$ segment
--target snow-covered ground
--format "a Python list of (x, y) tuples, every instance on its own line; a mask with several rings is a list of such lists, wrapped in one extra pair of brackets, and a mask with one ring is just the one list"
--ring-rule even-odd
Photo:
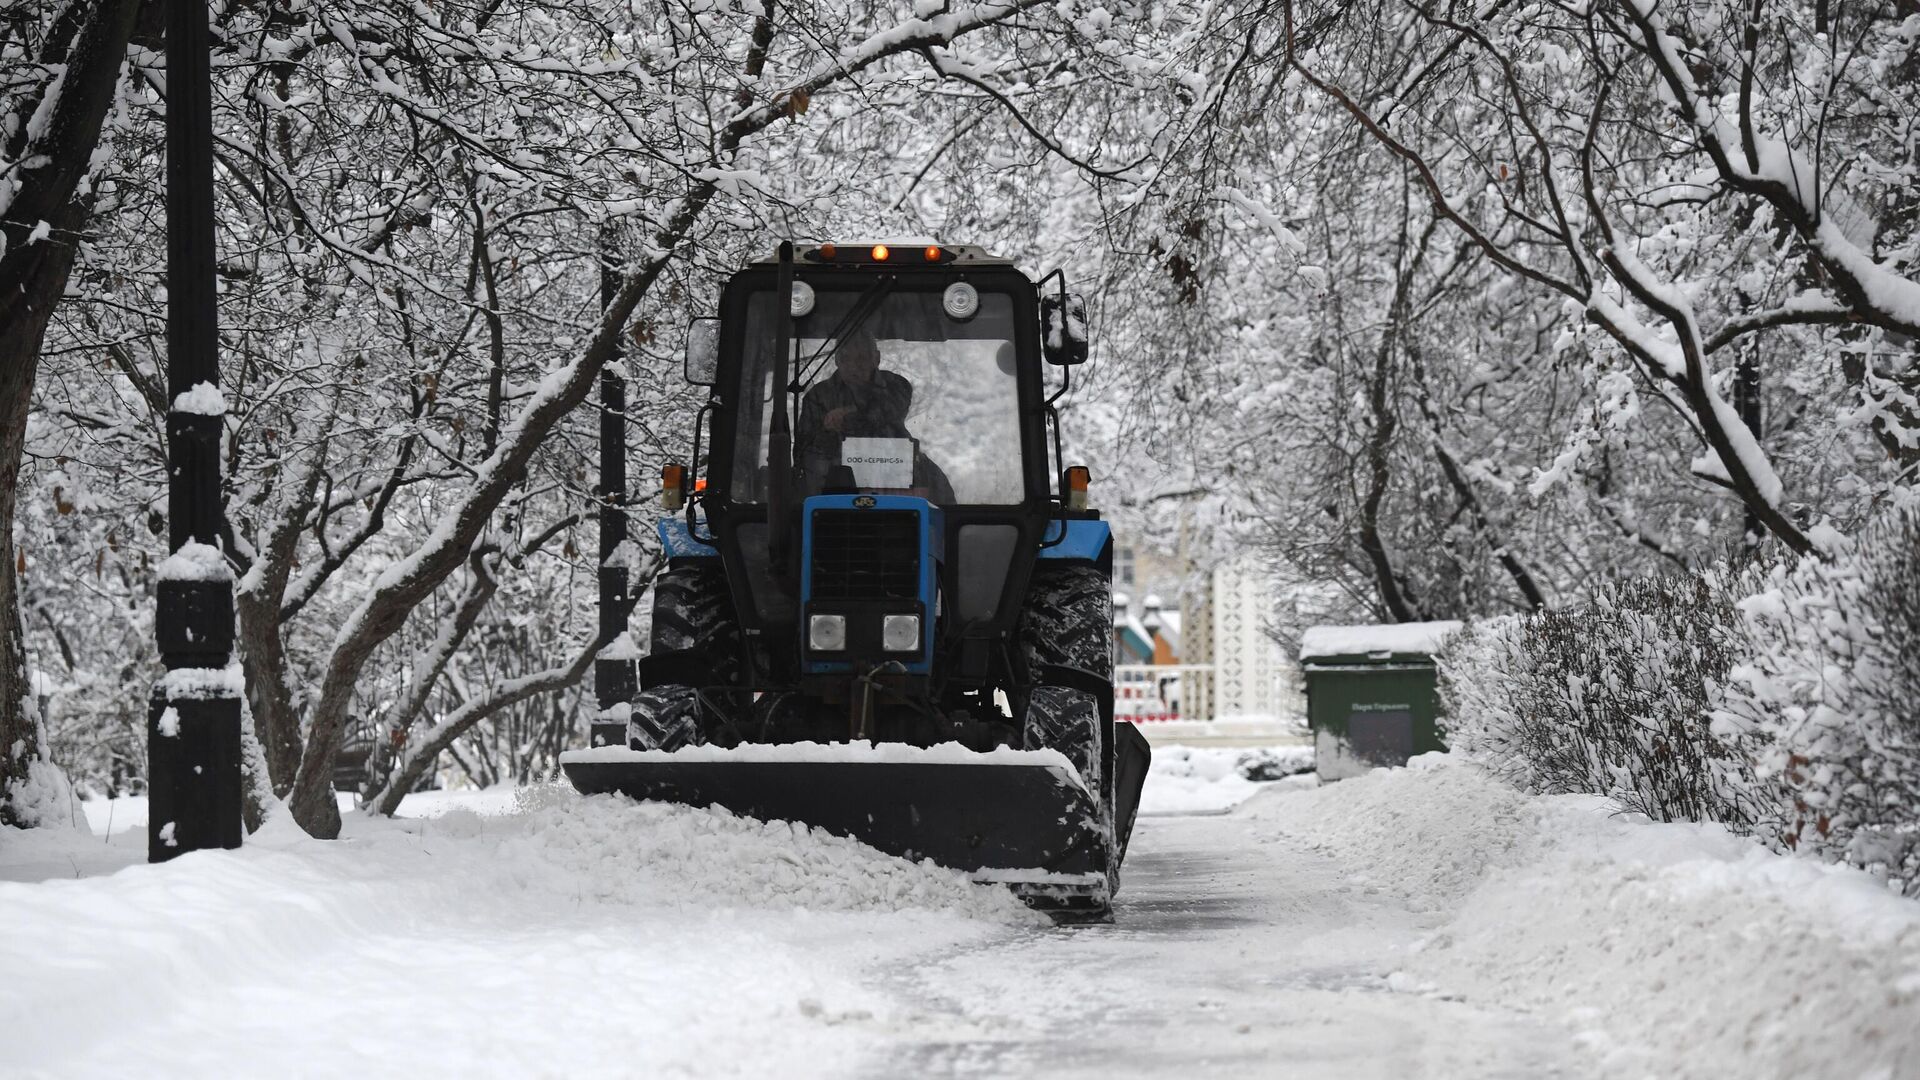
[(0, 868), (35, 882), (0, 883), (0, 1073), (11, 1075), (329, 1074), (723, 1076), (1874, 1077), (1920, 1077), (1920, 906), (1888, 895), (1862, 874), (1769, 855), (1712, 827), (1645, 824), (1586, 799), (1524, 797), (1449, 757), (1322, 787), (1305, 777), (1254, 785), (1216, 750), (1174, 756), (1161, 750), (1113, 926), (1055, 929), (1000, 893), (833, 838), (708, 812), (541, 790), (444, 796), (409, 802), (421, 817), (391, 823), (352, 818), (345, 842), (310, 842), (282, 824), (236, 853), (196, 853), (159, 867), (136, 865), (140, 829), (103, 842), (74, 833), (0, 831)]

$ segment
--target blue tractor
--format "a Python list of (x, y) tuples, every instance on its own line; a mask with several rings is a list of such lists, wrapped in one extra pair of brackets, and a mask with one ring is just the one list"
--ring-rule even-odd
[[(1113, 717), (1111, 531), (1087, 503), (1087, 469), (1062, 463), (1055, 403), (1088, 350), (1080, 298), (1035, 282), (1009, 261), (964, 245), (782, 245), (774, 258), (745, 266), (724, 287), (717, 319), (696, 321), (689, 334), (687, 377), (711, 390), (695, 424), (694, 468), (665, 467), (659, 535), (670, 562), (655, 583), (651, 639), (629, 715), (594, 726), (595, 747), (563, 756), (563, 769), (579, 790), (726, 808), (756, 818), (802, 822), (1008, 885), (1061, 920), (1106, 920), (1150, 756), (1145, 738)], [(1059, 391), (1048, 394), (1045, 364), (1060, 367)]]

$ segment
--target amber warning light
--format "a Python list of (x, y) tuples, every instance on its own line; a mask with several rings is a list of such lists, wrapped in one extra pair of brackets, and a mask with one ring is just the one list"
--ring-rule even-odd
[(1090, 470), (1085, 466), (1075, 465), (1066, 470), (1066, 502), (1068, 510), (1079, 511), (1088, 510), (1089, 504)]

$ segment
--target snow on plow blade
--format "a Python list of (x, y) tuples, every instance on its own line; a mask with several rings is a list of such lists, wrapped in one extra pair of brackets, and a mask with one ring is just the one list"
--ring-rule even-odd
[(969, 872), (976, 880), (1009, 883), (1031, 903), (1056, 913), (1104, 915), (1109, 898), (1096, 805), (1071, 766), (1057, 752), (1000, 750), (978, 753), (951, 746), (922, 749), (898, 745), (751, 745), (732, 749), (696, 747), (670, 753), (609, 747), (563, 753), (560, 761), (570, 783), (583, 794), (619, 793), (638, 799), (723, 808), (755, 819), (793, 821), (852, 838), (884, 852)]

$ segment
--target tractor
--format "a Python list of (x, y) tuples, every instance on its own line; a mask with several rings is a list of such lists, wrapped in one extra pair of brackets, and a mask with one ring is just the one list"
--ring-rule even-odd
[(1111, 530), (1088, 504), (1089, 470), (1062, 463), (1057, 403), (1088, 354), (1085, 305), (1057, 270), (1037, 283), (1011, 262), (974, 247), (926, 243), (786, 244), (731, 276), (714, 317), (689, 327), (685, 375), (709, 393), (694, 422), (692, 464), (663, 467), (658, 535), (668, 563), (653, 585), (651, 633), (634, 700), (592, 725), (594, 747), (562, 755), (563, 770), (579, 791), (727, 808), (758, 819), (800, 822), (1005, 885), (1061, 922), (1107, 921), (1151, 753), (1142, 734), (1113, 717)]

